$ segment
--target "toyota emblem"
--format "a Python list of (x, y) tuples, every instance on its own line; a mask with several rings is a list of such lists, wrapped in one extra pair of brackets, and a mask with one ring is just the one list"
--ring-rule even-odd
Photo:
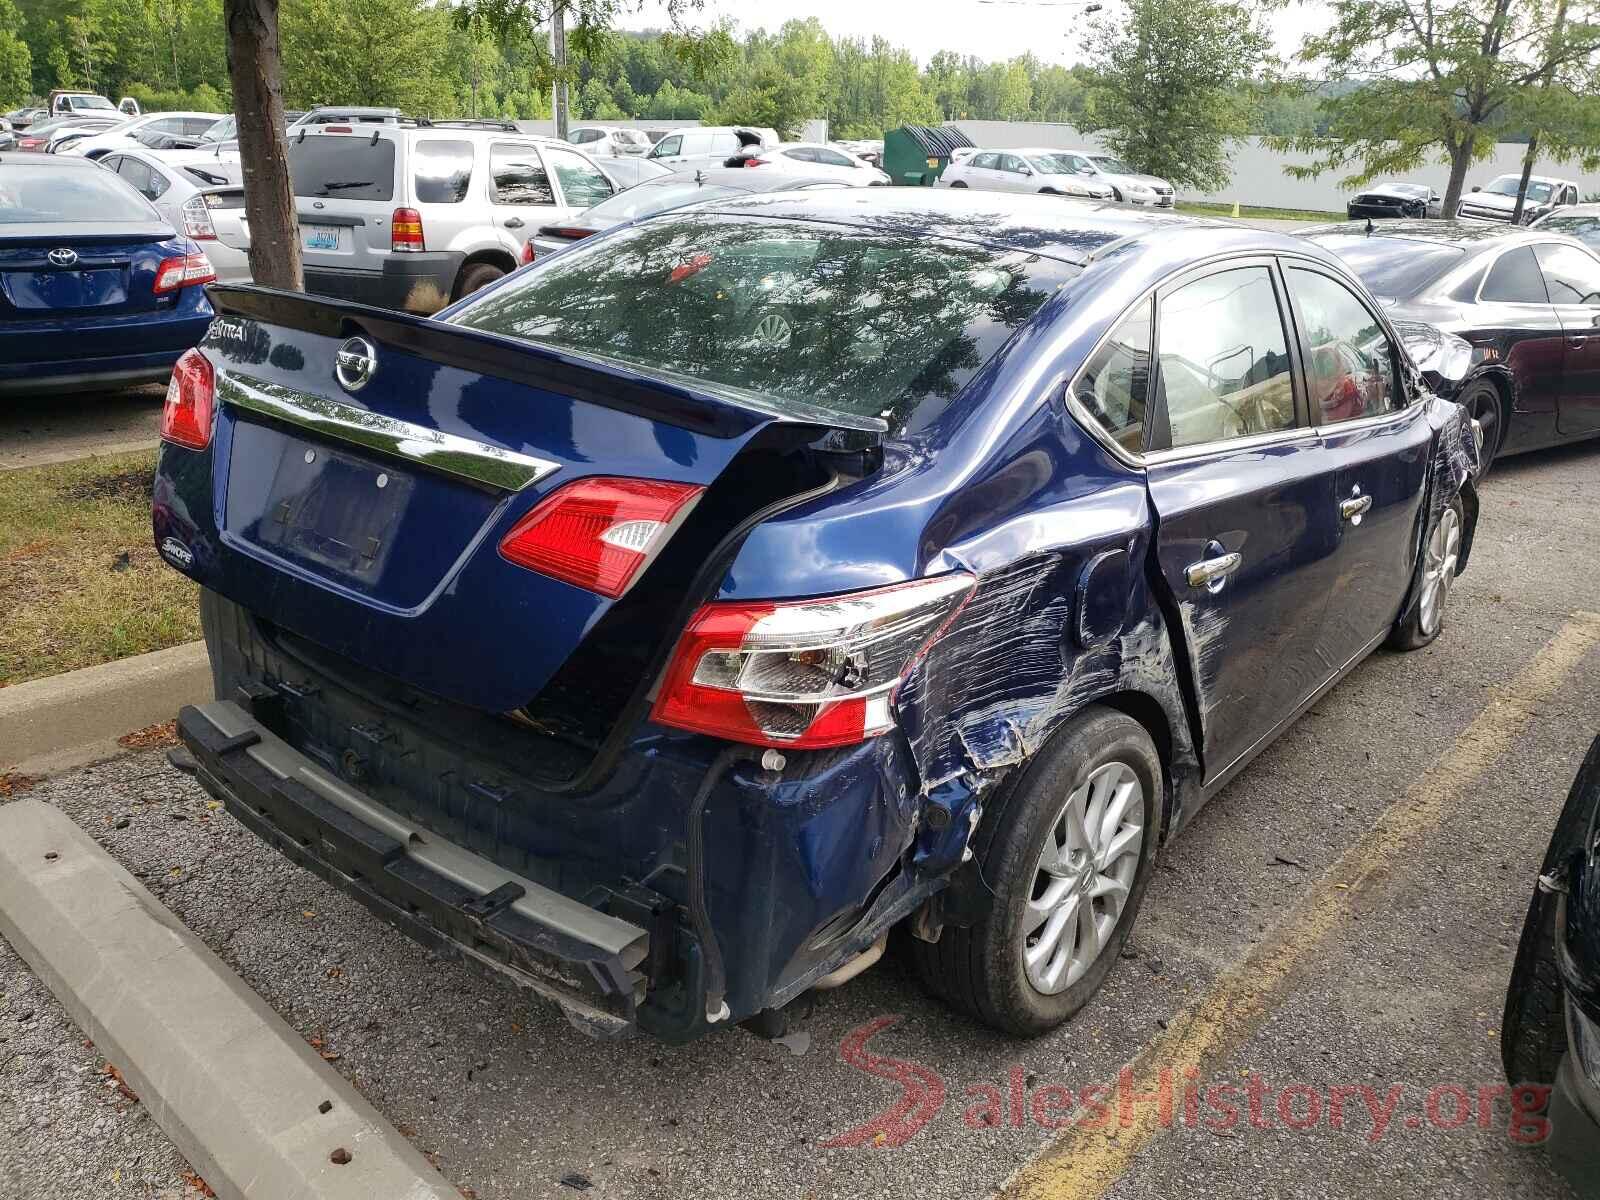
[(78, 263), (78, 254), (74, 249), (64, 247), (49, 250), (47, 257), (50, 263), (58, 267), (70, 267)]
[(377, 367), (376, 350), (372, 343), (363, 337), (352, 337), (343, 343), (337, 352), (334, 371), (337, 381), (348, 391), (355, 392), (367, 384)]

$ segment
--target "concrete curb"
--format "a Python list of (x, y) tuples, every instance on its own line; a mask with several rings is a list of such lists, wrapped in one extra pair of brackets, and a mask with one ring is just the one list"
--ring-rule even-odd
[(200, 1176), (224, 1200), (459, 1200), (459, 1194), (374, 1108), (120, 865), (62, 812), (42, 802), (25, 800), (0, 807), (0, 931), (99, 1048)]
[(157, 437), (102, 443), (94, 443), (65, 450), (45, 451), (32, 456), (26, 451), (0, 456), (0, 471), (20, 470), (57, 464), (93, 457), (105, 457), (138, 451), (155, 449), (160, 445)]
[(39, 776), (76, 767), (122, 752), (116, 739), (123, 734), (174, 718), (182, 705), (212, 698), (212, 680), (205, 644), (199, 641), (0, 689), (0, 771)]

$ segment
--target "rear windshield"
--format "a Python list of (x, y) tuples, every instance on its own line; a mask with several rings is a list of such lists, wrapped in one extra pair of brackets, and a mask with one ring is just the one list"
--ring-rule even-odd
[(1464, 261), (1466, 252), (1459, 247), (1404, 239), (1342, 234), (1315, 237), (1318, 243), (1341, 258), (1376, 297), (1406, 299), (1415, 296), (1447, 272)]
[(881, 234), (860, 228), (689, 212), (648, 222), (563, 254), (486, 295), (451, 318), (455, 323), (628, 365), (652, 374), (688, 376), (713, 390), (752, 391), (801, 413), (819, 405), (845, 414), (883, 418), (896, 433), (925, 426), (1076, 268), (1035, 255), (931, 238), (917, 230)]
[(682, 175), (625, 190), (593, 206), (585, 215), (585, 219), (593, 218), (607, 222), (619, 223), (685, 206), (694, 203), (729, 196), (746, 194), (744, 189), (724, 185), (698, 183), (692, 176)]
[(288, 148), (288, 157), (295, 195), (303, 196), (379, 201), (391, 201), (394, 193), (395, 148), (392, 140), (367, 136), (325, 134), (291, 138)]
[(110, 221), (157, 221), (160, 217), (140, 195), (111, 172), (89, 169), (36, 168), (9, 162), (0, 169), (0, 224), (51, 223), (92, 223)]

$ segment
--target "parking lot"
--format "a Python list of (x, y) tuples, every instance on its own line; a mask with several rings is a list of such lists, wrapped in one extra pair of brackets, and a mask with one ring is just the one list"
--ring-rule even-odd
[[(1600, 492), (1593, 450), (1581, 447), (1504, 461), (1484, 483), (1478, 540), (1439, 642), (1417, 655), (1378, 654), (1327, 696), (1167, 848), (1125, 956), (1102, 993), (1064, 1029), (1032, 1043), (999, 1038), (925, 998), (900, 954), (822, 1000), (798, 1037), (770, 1044), (734, 1028), (681, 1049), (639, 1040), (598, 1044), (517, 991), (439, 961), (258, 842), (153, 751), (50, 780), (29, 793), (59, 806), (104, 844), (470, 1196), (977, 1196), (1005, 1188), (1023, 1196), (1281, 1195), (1399, 1189), (1420, 1197), (1563, 1195), (1562, 1187), (1515, 1138), (1514, 1103), (1503, 1093), (1497, 1032), (1504, 988), (1533, 877), (1564, 792), (1599, 724), (1600, 570), (1589, 533)], [(16, 956), (0, 945), (0, 1194), (176, 1197), (202, 1194), (183, 1161)]]

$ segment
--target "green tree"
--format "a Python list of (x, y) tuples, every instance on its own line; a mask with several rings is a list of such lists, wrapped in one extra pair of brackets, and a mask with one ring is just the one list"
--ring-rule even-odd
[[(1554, 0), (1463, 0), (1444, 8), (1430, 0), (1333, 0), (1331, 28), (1306, 42), (1300, 58), (1321, 64), (1330, 80), (1360, 85), (1323, 101), (1327, 139), (1305, 135), (1274, 140), (1274, 145), (1313, 154), (1312, 164), (1291, 170), (1302, 177), (1352, 167), (1343, 181), (1350, 186), (1411, 169), (1443, 152), (1451, 167), (1444, 203), (1446, 215), (1455, 213), (1470, 164), (1490, 154), (1498, 133), (1522, 107), (1524, 119), (1538, 108), (1528, 95), (1545, 78), (1566, 80), (1590, 72), (1600, 37), (1593, 0), (1570, 4), (1559, 22)], [(1600, 145), (1600, 131), (1580, 127), (1565, 130), (1563, 140)]]
[(1136, 167), (1171, 180), (1176, 185), (1207, 189), (1223, 186), (1230, 177), (1229, 143), (1249, 132), (1255, 106), (1254, 80), (1270, 68), (1270, 39), (1260, 9), (1230, 0), (1131, 0), (1123, 21), (1099, 20), (1090, 28), (1089, 57), (1093, 75), (1080, 127), (1100, 133), (1105, 144)]
[(11, 106), (23, 104), (32, 93), (32, 57), (29, 47), (19, 34), (22, 18), (13, 0), (0, 0), (0, 106)]
[(448, 42), (448, 14), (424, 0), (297, 0), (281, 9), (281, 31), (286, 103), (297, 108), (322, 104), (395, 105), (413, 113), (436, 114), (453, 111), (456, 81), (446, 79), (440, 70), (440, 46)]

